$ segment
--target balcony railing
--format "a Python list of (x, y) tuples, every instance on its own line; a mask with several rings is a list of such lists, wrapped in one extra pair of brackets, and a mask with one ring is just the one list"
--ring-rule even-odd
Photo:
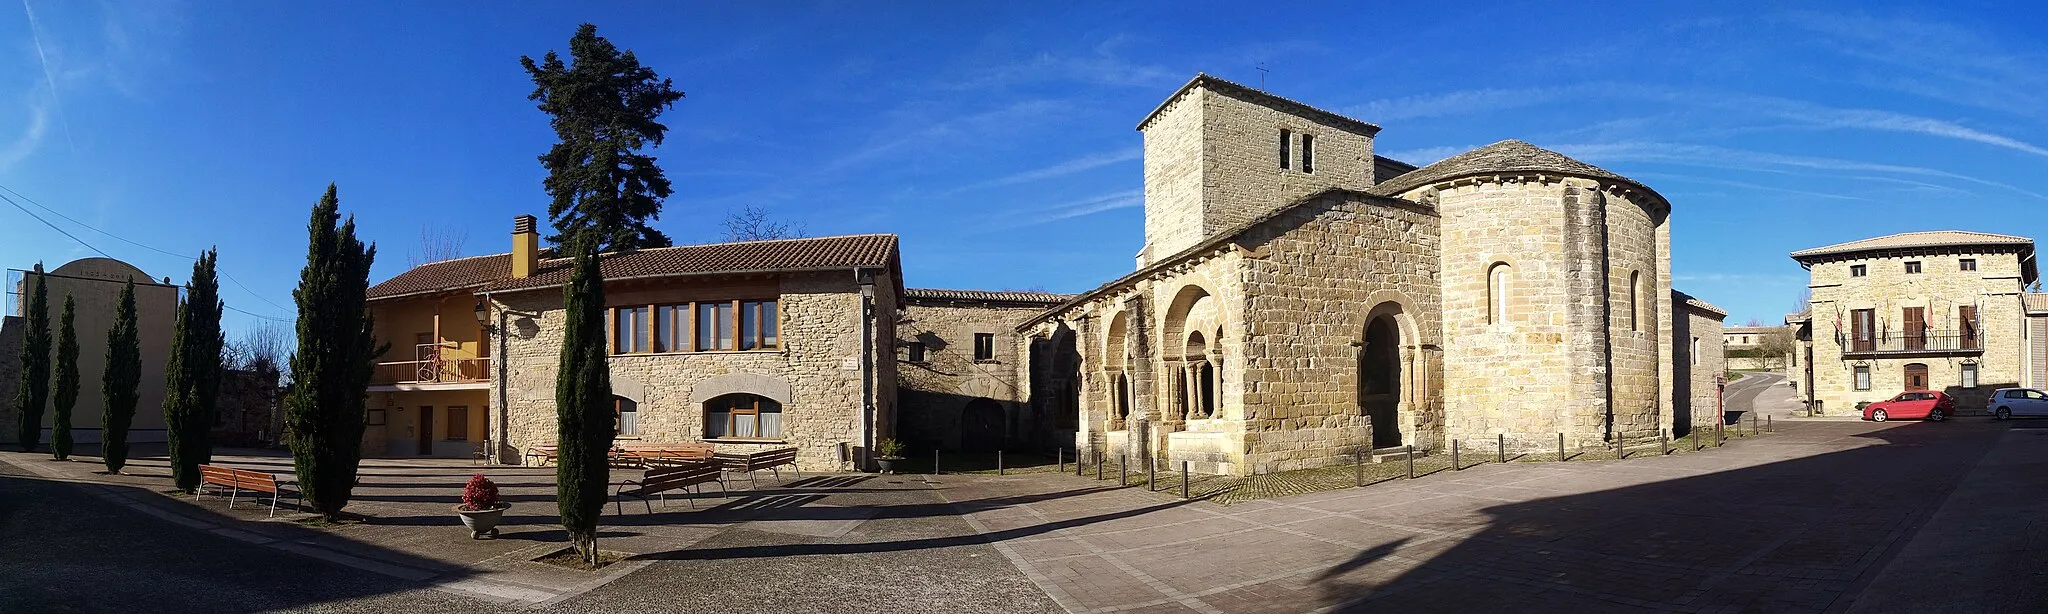
[(1910, 329), (1877, 331), (1869, 333), (1863, 338), (1852, 337), (1844, 345), (1844, 355), (1913, 354), (1977, 354), (1983, 351), (1982, 335), (1980, 331), (1961, 330)]
[(423, 344), (416, 347), (415, 360), (384, 362), (377, 363), (372, 384), (411, 384), (484, 383), (490, 381), (490, 359), (475, 357), (457, 351), (453, 348), (431, 344)]

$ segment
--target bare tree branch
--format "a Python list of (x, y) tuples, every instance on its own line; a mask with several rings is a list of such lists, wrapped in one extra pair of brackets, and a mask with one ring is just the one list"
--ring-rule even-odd
[(802, 222), (776, 221), (765, 209), (752, 205), (747, 205), (739, 211), (729, 211), (723, 223), (726, 241), (752, 241), (797, 238), (807, 237), (807, 229)]
[(425, 264), (463, 257), (468, 235), (467, 230), (458, 228), (442, 227), (430, 224), (421, 227), (419, 244), (407, 252), (408, 268), (415, 267)]

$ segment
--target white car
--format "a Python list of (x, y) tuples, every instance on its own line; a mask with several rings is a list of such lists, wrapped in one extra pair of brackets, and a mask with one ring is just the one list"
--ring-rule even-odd
[(2006, 388), (1995, 390), (1987, 407), (1988, 411), (1999, 420), (2006, 420), (2015, 416), (2048, 417), (2048, 393), (2039, 390), (2023, 388)]

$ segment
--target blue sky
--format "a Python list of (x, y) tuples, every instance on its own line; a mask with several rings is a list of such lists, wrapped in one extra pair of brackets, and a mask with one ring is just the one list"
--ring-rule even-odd
[[(380, 254), (373, 282), (403, 271), (424, 227), (466, 231), (468, 254), (504, 252), (512, 215), (545, 212), (538, 156), (554, 139), (517, 58), (562, 48), (578, 23), (588, 21), (688, 93), (664, 119), (672, 132), (656, 154), (678, 189), (657, 226), (682, 243), (716, 241), (726, 212), (750, 204), (804, 224), (811, 234), (900, 233), (910, 286), (1082, 291), (1129, 271), (1142, 239), (1139, 119), (1198, 70), (1255, 85), (1263, 62), (1269, 91), (1380, 124), (1379, 153), (1421, 164), (1506, 137), (1531, 141), (1649, 183), (1673, 201), (1676, 286), (1731, 310), (1730, 321), (1772, 320), (1792, 307), (1806, 280), (1788, 251), (1907, 230), (1954, 228), (2036, 236), (2048, 214), (2048, 37), (2038, 36), (2045, 9), (2015, 5), (1717, 5), (1712, 12), (1679, 12), (1678, 3), (1509, 3), (1481, 10), (1436, 3), (1101, 3), (1052, 9), (1041, 3), (745, 3), (746, 9), (673, 3), (551, 4), (366, 3), (304, 10), (268, 3), (30, 1), (0, 11), (0, 184), (89, 225), (153, 247), (186, 254), (218, 244), (224, 271), (249, 289), (223, 289), (231, 308), (283, 318), (302, 261), (307, 211), (330, 180)], [(66, 261), (92, 252), (0, 202), (0, 268)], [(156, 275), (184, 281), (191, 262), (130, 245), (44, 214), (77, 236)], [(231, 312), (230, 328), (246, 328), (256, 318)]]

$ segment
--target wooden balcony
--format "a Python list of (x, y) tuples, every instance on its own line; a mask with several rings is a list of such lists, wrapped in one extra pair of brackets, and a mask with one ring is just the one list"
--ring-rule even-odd
[(1920, 329), (1916, 330), (1879, 330), (1868, 334), (1863, 338), (1852, 337), (1843, 344), (1843, 357), (1917, 356), (1947, 356), (1980, 355), (1984, 352), (1982, 335), (1980, 331)]
[(415, 360), (382, 362), (376, 364), (371, 383), (372, 390), (395, 390), (432, 388), (453, 389), (486, 387), (491, 380), (490, 359), (471, 356), (449, 347), (426, 344), (415, 347)]

